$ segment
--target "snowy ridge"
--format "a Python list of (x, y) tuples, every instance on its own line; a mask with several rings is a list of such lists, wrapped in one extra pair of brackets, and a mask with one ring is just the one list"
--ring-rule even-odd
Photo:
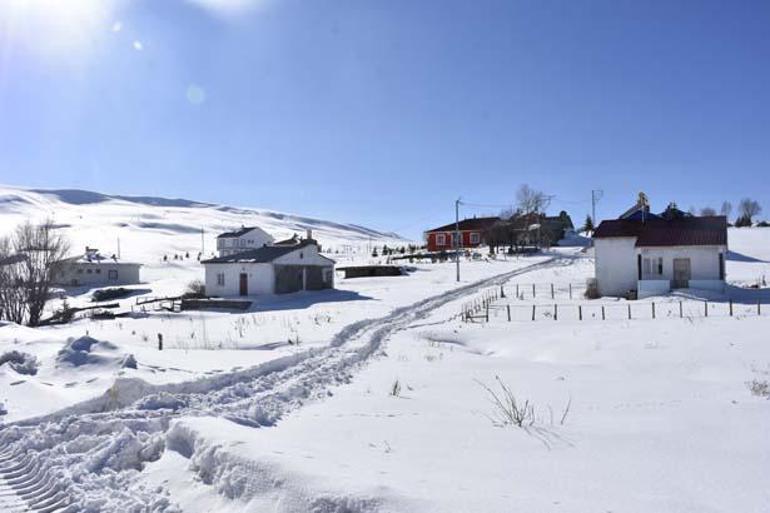
[(3, 219), (0, 235), (12, 230), (15, 225), (29, 219), (35, 221), (50, 218), (71, 241), (74, 250), (87, 246), (96, 247), (106, 254), (121, 252), (123, 259), (147, 263), (157, 262), (165, 255), (188, 252), (194, 255), (202, 250), (206, 256), (215, 250), (217, 234), (243, 226), (257, 225), (278, 239), (290, 237), (294, 234), (304, 235), (308, 229), (313, 231), (314, 236), (328, 251), (341, 250), (345, 247), (372, 244), (402, 245), (409, 243), (397, 234), (378, 231), (355, 224), (346, 224), (260, 209), (231, 207), (180, 199), (111, 195), (79, 190), (45, 190), (0, 186), (0, 215)]
[[(308, 401), (330, 395), (330, 387), (349, 381), (352, 372), (380, 349), (388, 337), (426, 317), (440, 307), (487, 287), (500, 285), (515, 276), (556, 265), (569, 265), (572, 259), (553, 258), (473, 283), (395, 310), (382, 318), (357, 322), (340, 331), (326, 348), (310, 350), (251, 369), (176, 385), (150, 386), (138, 380), (120, 382), (102, 397), (76, 406), (40, 421), (11, 424), (0, 432), (0, 502), (7, 511), (26, 510), (56, 512), (178, 511), (165, 491), (144, 489), (137, 478), (144, 464), (158, 459), (167, 447), (194, 462), (205, 481), (230, 498), (240, 497), (245, 491), (258, 489), (261, 474), (252, 474), (243, 462), (203, 441), (194, 431), (172, 422), (173, 418), (215, 416), (229, 419), (241, 425), (254, 427), (275, 425), (285, 415)], [(378, 511), (380, 502), (375, 497), (325, 498), (326, 503), (306, 503), (305, 511)], [(312, 499), (302, 494), (287, 498), (294, 502)], [(216, 466), (228, 464), (229, 472), (220, 472)], [(292, 494), (289, 486), (282, 492)]]

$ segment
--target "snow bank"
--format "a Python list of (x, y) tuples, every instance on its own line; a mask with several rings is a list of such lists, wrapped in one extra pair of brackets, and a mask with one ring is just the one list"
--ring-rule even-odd
[(78, 367), (84, 365), (94, 365), (114, 363), (120, 359), (113, 357), (109, 357), (99, 354), (95, 354), (95, 351), (108, 351), (110, 352), (118, 350), (115, 345), (105, 341), (99, 341), (88, 336), (84, 336), (77, 339), (70, 339), (59, 352), (56, 360), (59, 365), (70, 365), (74, 367)]
[(36, 375), (39, 365), (37, 358), (32, 355), (15, 350), (14, 350), (3, 353), (0, 357), (0, 367), (6, 364), (12, 369), (19, 374), (28, 375)]
[(166, 447), (189, 460), (189, 470), (204, 484), (212, 486), (218, 493), (231, 500), (236, 500), (243, 504), (248, 503), (248, 510), (259, 510), (270, 505), (269, 510), (278, 513), (302, 512), (315, 513), (373, 513), (403, 510), (396, 506), (397, 499), (389, 496), (387, 489), (383, 488), (365, 493), (331, 490), (297, 471), (285, 468), (278, 459), (256, 461), (239, 456), (239, 443), (223, 444), (219, 438), (210, 436), (216, 433), (224, 433), (227, 440), (233, 429), (247, 433), (249, 429), (231, 425), (221, 419), (205, 418), (173, 420), (167, 436)]

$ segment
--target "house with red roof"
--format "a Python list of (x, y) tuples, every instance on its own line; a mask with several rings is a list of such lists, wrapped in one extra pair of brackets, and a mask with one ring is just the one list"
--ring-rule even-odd
[(476, 248), (486, 243), (486, 237), (489, 230), (493, 225), (499, 221), (499, 217), (474, 217), (461, 220), (459, 223), (452, 223), (429, 230), (424, 232), (424, 238), (426, 242), (428, 251), (435, 252), (453, 250), (456, 246), (453, 242), (458, 230), (461, 243), (459, 244), (461, 248)]
[(673, 289), (693, 288), (723, 292), (725, 285), (725, 261), (728, 249), (727, 232), (727, 219), (723, 216), (696, 216), (680, 211), (673, 203), (661, 214), (651, 214), (646, 197), (642, 193), (637, 204), (617, 219), (602, 221), (594, 233), (596, 285), (601, 296), (624, 296), (635, 293), (640, 298), (668, 293)]

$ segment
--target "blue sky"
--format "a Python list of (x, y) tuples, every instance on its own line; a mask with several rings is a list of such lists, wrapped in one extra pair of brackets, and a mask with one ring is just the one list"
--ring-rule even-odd
[(712, 206), (751, 195), (770, 210), (770, 2), (640, 1), (260, 0), (7, 0), (0, 11), (0, 183), (39, 187), (75, 187), (111, 193), (169, 196), (268, 208), (369, 225), (417, 237), (424, 228), (451, 221), (456, 196), (481, 206), (463, 208), (464, 215), (495, 213), (514, 201), (516, 188), (523, 182), (555, 196), (551, 210), (565, 209), (581, 222), (590, 209), (590, 189), (604, 189), (598, 217), (615, 217), (644, 190), (658, 210), (674, 199), (682, 208)]

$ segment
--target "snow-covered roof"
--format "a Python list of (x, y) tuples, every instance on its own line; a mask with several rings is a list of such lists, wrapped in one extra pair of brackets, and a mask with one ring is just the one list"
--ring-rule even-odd
[(128, 262), (122, 261), (115, 255), (106, 256), (102, 254), (96, 249), (86, 248), (86, 252), (84, 254), (71, 257), (64, 260), (64, 262), (72, 264), (100, 264), (105, 263), (127, 265), (142, 265), (134, 262)]
[[(317, 245), (317, 241), (310, 239), (305, 239), (294, 245), (276, 245), (264, 246), (257, 249), (235, 253), (235, 254), (204, 260), (202, 264), (248, 263), (268, 263), (302, 248), (312, 245)], [(320, 255), (319, 256), (333, 263), (334, 261)]]

